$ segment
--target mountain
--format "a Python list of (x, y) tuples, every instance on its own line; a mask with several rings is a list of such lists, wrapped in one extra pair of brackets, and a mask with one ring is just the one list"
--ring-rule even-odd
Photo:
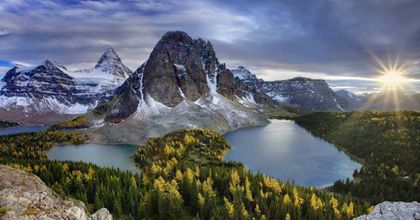
[[(8, 118), (17, 118), (23, 121), (29, 122), (48, 121), (53, 122), (61, 120), (68, 115), (82, 114), (95, 107), (98, 103), (111, 98), (116, 88), (122, 84), (131, 72), (121, 61), (119, 57), (113, 49), (108, 49), (102, 56), (94, 68), (76, 71), (71, 71), (62, 65), (55, 61), (47, 60), (38, 66), (34, 67), (26, 67), (21, 65), (17, 65), (7, 72), (1, 81), (3, 85), (0, 89), (0, 111), (2, 116)], [(32, 117), (37, 113), (38, 117)]]
[(366, 99), (362, 105), (359, 109), (362, 110), (420, 110), (420, 93), (411, 93), (398, 90), (395, 91), (389, 91), (377, 93), (370, 94), (366, 95)]
[(400, 90), (390, 91), (386, 91), (374, 93), (357, 95), (353, 93), (346, 90), (339, 90), (335, 92), (338, 97), (338, 100), (341, 106), (347, 110), (420, 110), (420, 93), (415, 93), (407, 92)]
[(337, 111), (342, 111), (345, 109), (338, 103), (337, 96), (324, 80), (312, 79), (300, 77), (287, 80), (269, 81), (265, 81), (258, 78), (244, 67), (241, 66), (232, 71), (236, 79), (266, 95), (279, 104), (286, 105), (295, 105), (313, 111), (324, 111), (328, 110)]
[[(93, 132), (94, 139), (98, 142), (138, 143), (147, 137), (159, 135), (175, 129), (193, 127), (204, 127), (223, 132), (241, 127), (260, 125), (268, 123), (267, 116), (259, 105), (253, 100), (245, 98), (244, 93), (238, 94), (235, 86), (236, 82), (232, 73), (224, 64), (219, 63), (211, 43), (202, 39), (193, 39), (183, 31), (166, 32), (154, 48), (148, 60), (133, 73), (116, 92), (112, 99), (97, 106), (90, 115), (94, 120), (93, 124), (102, 125)], [(117, 127), (118, 135), (113, 132)]]
[(343, 90), (339, 90), (335, 91), (336, 96), (339, 103), (344, 109), (349, 110), (356, 110), (360, 108), (362, 104), (362, 103), (366, 101), (366, 96), (361, 95), (357, 95), (347, 90), (341, 89)]
[[(288, 80), (266, 81), (259, 79), (243, 66), (230, 70), (217, 59), (215, 51), (211, 43), (202, 39), (192, 39), (186, 32), (174, 31), (165, 34), (155, 46), (148, 60), (133, 73), (122, 62), (120, 58), (112, 48), (105, 52), (93, 68), (75, 71), (71, 71), (56, 61), (48, 60), (36, 67), (28, 67), (17, 65), (6, 73), (0, 84), (0, 119), (12, 119), (28, 123), (56, 123), (87, 112), (95, 108), (94, 113), (107, 122), (119, 122), (135, 115), (141, 118), (166, 112), (169, 117), (179, 114), (178, 110), (187, 117), (191, 118), (191, 126), (198, 126), (194, 118), (203, 115), (217, 121), (215, 129), (226, 130), (254, 124), (262, 118), (262, 110), (269, 108), (280, 108), (284, 105), (295, 106), (310, 111), (339, 111), (343, 110), (338, 101), (338, 97), (323, 80), (315, 80), (301, 77)], [(183, 111), (194, 108), (189, 115)], [(174, 126), (180, 123), (174, 122)]]

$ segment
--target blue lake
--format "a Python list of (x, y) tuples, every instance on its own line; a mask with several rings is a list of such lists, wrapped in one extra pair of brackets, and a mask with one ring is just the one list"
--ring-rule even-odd
[(6, 135), (22, 133), (33, 132), (43, 131), (48, 129), (48, 126), (45, 126), (41, 125), (39, 126), (21, 126), (4, 128), (0, 128), (0, 136), (2, 135)]
[(307, 131), (293, 122), (288, 120), (271, 120), (270, 124), (261, 127), (240, 129), (224, 135), (232, 146), (232, 150), (225, 157), (226, 160), (233, 160), (242, 162), (250, 170), (263, 173), (284, 181), (290, 180), (300, 185), (323, 187), (333, 184), (336, 180), (341, 179), (351, 178), (354, 170), (362, 168), (360, 164), (350, 159), (347, 155), (340, 151), (333, 145), (319, 138), (313, 136)]
[[(360, 169), (361, 165), (351, 159), (333, 145), (313, 136), (304, 129), (297, 125), (293, 121), (283, 120), (272, 120), (270, 124), (261, 127), (247, 128), (231, 132), (224, 135), (232, 146), (232, 150), (226, 155), (225, 159), (239, 161), (245, 164), (246, 167), (252, 171), (263, 173), (284, 181), (289, 180), (301, 185), (322, 187), (330, 185), (339, 179), (351, 178), (352, 174), (355, 169)], [(79, 161), (90, 162), (105, 167), (112, 167), (135, 172), (140, 172), (133, 162), (130, 158), (133, 154), (136, 148), (135, 146), (125, 145), (116, 145), (84, 144), (82, 145), (72, 145), (56, 146), (48, 151), (47, 155), (50, 159)]]
[(92, 144), (83, 144), (81, 145), (60, 145), (53, 148), (46, 152), (49, 159), (55, 160), (66, 161), (64, 160), (89, 162), (103, 167), (112, 167), (130, 171), (138, 174), (139, 170), (136, 166), (134, 162), (129, 158), (135, 153), (136, 146), (130, 145), (114, 145)]

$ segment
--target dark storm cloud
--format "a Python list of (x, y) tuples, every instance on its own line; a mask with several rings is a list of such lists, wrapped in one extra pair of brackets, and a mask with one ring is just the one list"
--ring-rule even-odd
[(239, 60), (247, 60), (251, 61), (255, 59), (259, 61), (256, 67), (271, 65), (275, 68), (282, 67), (302, 71), (366, 77), (376, 73), (372, 71), (371, 66), (376, 64), (369, 53), (373, 53), (384, 60), (388, 57), (392, 59), (399, 55), (401, 60), (405, 60), (415, 68), (415, 62), (420, 59), (420, 2), (416, 1), (275, 1), (278, 3), (267, 3), (255, 5), (249, 4), (242, 4), (242, 10), (263, 15), (271, 15), (263, 21), (267, 27), (244, 41), (240, 41), (232, 45), (227, 44), (222, 47), (222, 52), (229, 57), (235, 57)]
[(99, 1), (39, 1), (5, 0), (0, 3), (0, 59), (38, 64), (47, 58), (52, 58), (74, 67), (88, 67), (93, 65), (103, 51), (108, 47), (114, 47), (128, 65), (133, 69), (137, 68), (148, 56), (154, 45), (163, 33), (170, 30), (183, 30), (195, 37), (200, 37), (212, 41), (220, 60), (227, 63), (229, 67), (245, 65), (266, 79), (281, 79), (299, 75), (329, 78), (373, 77), (377, 74), (374, 70), (375, 62), (372, 58), (373, 53), (382, 59), (400, 57), (410, 69), (410, 77), (420, 79), (420, 1), (412, 0), (384, 1), (375, 0), (365, 1), (331, 0), (320, 1), (300, 0), (246, 1), (242, 0), (222, 1)]

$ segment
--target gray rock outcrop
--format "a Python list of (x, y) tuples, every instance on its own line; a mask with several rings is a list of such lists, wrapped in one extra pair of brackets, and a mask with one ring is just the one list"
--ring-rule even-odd
[(370, 214), (361, 216), (354, 219), (355, 220), (420, 220), (420, 203), (416, 202), (384, 202), (375, 206), (374, 210)]
[(41, 219), (45, 220), (52, 219), (81, 220), (112, 220), (112, 216), (107, 209), (104, 208), (91, 215), (86, 210), (83, 202), (73, 199), (68, 198), (64, 199), (59, 197), (36, 176), (27, 172), (2, 165), (0, 165), (0, 206), (6, 209), (5, 214), (0, 218), (6, 220), (12, 220)]

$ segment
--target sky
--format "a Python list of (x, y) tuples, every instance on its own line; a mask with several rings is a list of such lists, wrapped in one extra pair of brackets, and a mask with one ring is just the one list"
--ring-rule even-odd
[(114, 48), (128, 67), (135, 70), (147, 59), (154, 46), (163, 34), (168, 31), (179, 30), (187, 32), (194, 38), (200, 37), (212, 42), (220, 62), (226, 63), (229, 68), (234, 68), (240, 65), (244, 66), (265, 80), (281, 80), (300, 76), (325, 79), (335, 89), (345, 88), (354, 91), (374, 91), (381, 86), (376, 80), (378, 64), (374, 57), (385, 62), (397, 60), (407, 71), (406, 77), (410, 79), (407, 89), (420, 92), (420, 0), (324, 0), (320, 1), (306, 0), (269, 0), (265, 1), (243, 0), (219, 0), (148, 1), (144, 0), (120, 1), (67, 1), (3, 0), (0, 3), (0, 74), (5, 72), (15, 64), (37, 65), (48, 59), (56, 60), (71, 69), (76, 69), (93, 67), (103, 52), (110, 47)]

